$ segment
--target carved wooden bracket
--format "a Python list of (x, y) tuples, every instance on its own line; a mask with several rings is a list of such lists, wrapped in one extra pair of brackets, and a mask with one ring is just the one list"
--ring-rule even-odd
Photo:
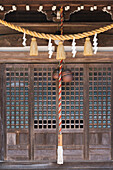
[(113, 21), (113, 10), (111, 10), (111, 18)]
[[(44, 12), (47, 18), (47, 20), (50, 20), (55, 22), (59, 22), (60, 20), (61, 19), (57, 17), (57, 12), (60, 11), (60, 6), (57, 6), (55, 10), (53, 12), (52, 9), (48, 10), (46, 10), (45, 6), (43, 11), (41, 11), (43, 14)], [(66, 20), (66, 21), (70, 19), (70, 15), (75, 12), (76, 12), (80, 11), (77, 9), (77, 6), (72, 6), (74, 7), (70, 6), (69, 10), (66, 11), (64, 8), (64, 20)], [(65, 9), (65, 6), (64, 7)]]
[(0, 19), (4, 19), (5, 15), (5, 12), (0, 12)]

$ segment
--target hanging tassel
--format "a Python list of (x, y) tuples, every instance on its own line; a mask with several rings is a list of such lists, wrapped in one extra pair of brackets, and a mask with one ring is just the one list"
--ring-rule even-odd
[(64, 60), (66, 57), (64, 49), (63, 43), (64, 42), (60, 41), (57, 48), (57, 54), (56, 59), (59, 60)]
[(84, 48), (84, 56), (92, 56), (93, 55), (93, 51), (92, 46), (90, 40), (90, 38), (88, 36), (85, 41)]
[(30, 49), (30, 56), (37, 56), (38, 54), (38, 49), (37, 45), (36, 38), (33, 37), (31, 42)]

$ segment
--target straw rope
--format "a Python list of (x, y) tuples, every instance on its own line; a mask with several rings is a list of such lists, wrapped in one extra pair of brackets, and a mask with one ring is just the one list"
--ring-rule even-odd
[(13, 24), (7, 22), (0, 19), (0, 23), (3, 24), (3, 25), (15, 30), (29, 35), (35, 37), (42, 39), (46, 39), (59, 40), (63, 40), (61, 41), (66, 40), (79, 39), (95, 35), (96, 33), (99, 34), (109, 30), (113, 28), (113, 24), (108, 25), (104, 27), (102, 27), (98, 29), (93, 30), (88, 32), (79, 33), (77, 34), (61, 35), (46, 34), (44, 33), (38, 33), (34, 31), (31, 31), (27, 29), (25, 29), (19, 26), (17, 26)]

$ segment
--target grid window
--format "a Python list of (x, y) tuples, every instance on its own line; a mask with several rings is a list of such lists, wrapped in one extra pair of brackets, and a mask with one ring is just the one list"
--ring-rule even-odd
[(74, 66), (76, 67), (71, 67), (70, 70), (71, 70), (73, 74), (73, 78), (72, 82), (67, 83), (63, 82), (62, 83), (62, 128), (65, 129), (82, 129), (83, 127), (83, 70), (84, 72), (83, 67), (78, 67)]
[[(56, 100), (56, 96), (57, 90), (56, 92), (57, 81), (53, 79), (52, 78), (52, 73), (54, 69), (53, 67), (49, 66), (49, 68), (39, 67), (34, 68), (34, 129), (52, 129), (56, 128), (56, 117), (57, 111)], [(74, 129), (78, 129), (83, 128), (83, 69), (82, 67), (78, 68), (74, 67), (76, 68), (71, 68), (73, 73), (73, 77), (74, 77), (73, 81), (69, 83), (66, 83), (62, 82), (62, 128), (65, 129), (70, 129), (68, 128)]]
[(89, 70), (89, 128), (110, 128), (111, 126), (111, 67), (107, 67), (103, 66), (105, 67), (90, 67)]
[(7, 129), (28, 129), (28, 123), (29, 125), (28, 116), (28, 68), (27, 68), (24, 66), (19, 67), (16, 65), (14, 65), (10, 67), (10, 65), (6, 66), (6, 125)]
[(34, 129), (55, 129), (56, 127), (56, 92), (56, 79), (55, 81), (52, 77), (53, 71), (54, 70), (53, 66), (47, 67), (48, 68), (44, 67), (36, 66), (34, 68)]

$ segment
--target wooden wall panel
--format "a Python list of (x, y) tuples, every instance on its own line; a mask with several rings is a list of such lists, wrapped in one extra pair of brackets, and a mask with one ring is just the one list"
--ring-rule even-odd
[(24, 144), (28, 145), (29, 144), (28, 135), (27, 133), (20, 133), (19, 137), (19, 141), (20, 145)]
[(41, 161), (41, 160), (46, 161), (56, 162), (56, 150), (51, 149), (53, 150), (48, 150), (42, 149), (40, 150), (35, 150), (34, 153), (34, 160)]
[(78, 150), (80, 149), (76, 150), (78, 149), (74, 150), (64, 150), (64, 157), (63, 158), (65, 162), (71, 162), (77, 160), (83, 160), (83, 150)]
[(18, 160), (16, 161), (21, 160), (25, 160), (23, 161), (28, 160), (29, 160), (28, 155), (27, 157), (28, 153), (28, 150), (25, 149), (27, 148), (23, 149), (18, 148), (17, 150), (16, 148), (16, 153), (14, 149), (9, 150), (11, 149), (9, 149), (7, 153), (7, 159), (10, 160)]

